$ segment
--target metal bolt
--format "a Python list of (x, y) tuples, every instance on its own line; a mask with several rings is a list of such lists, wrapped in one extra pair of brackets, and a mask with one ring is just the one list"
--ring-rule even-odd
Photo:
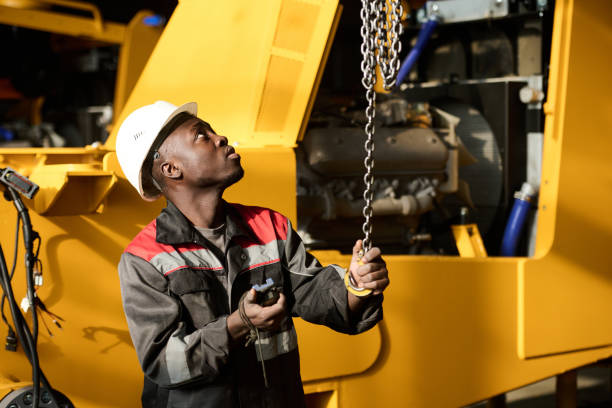
[(427, 21), (427, 14), (425, 9), (423, 8), (422, 8), (417, 11), (417, 21), (421, 23), (423, 23)]
[(467, 224), (469, 213), (469, 208), (464, 206), (460, 208), (460, 224)]
[(13, 403), (14, 404), (11, 404), (7, 407), (10, 408), (19, 408), (18, 405)]
[(23, 400), (24, 404), (28, 405), (32, 405), (33, 401), (33, 396), (32, 394), (28, 392), (23, 396)]
[(42, 392), (41, 398), (41, 402), (45, 403), (46, 404), (50, 402), (51, 402), (51, 396), (49, 392), (45, 390), (45, 391)]

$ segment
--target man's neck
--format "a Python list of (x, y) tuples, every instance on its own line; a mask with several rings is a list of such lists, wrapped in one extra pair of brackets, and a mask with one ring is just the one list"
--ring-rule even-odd
[(199, 191), (189, 195), (183, 194), (177, 197), (173, 197), (171, 200), (186, 218), (190, 220), (195, 227), (206, 228), (214, 228), (219, 226), (225, 222), (225, 214), (222, 197), (223, 191)]

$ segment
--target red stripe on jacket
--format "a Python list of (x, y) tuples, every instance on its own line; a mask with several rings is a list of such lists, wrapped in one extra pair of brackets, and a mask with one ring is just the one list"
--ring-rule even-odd
[(244, 248), (255, 245), (266, 244), (278, 240), (286, 241), (288, 230), (288, 222), (286, 217), (275, 211), (265, 208), (253, 206), (246, 206), (239, 204), (231, 204), (240, 214), (246, 223), (260, 242), (245, 242), (242, 240), (238, 243)]
[(182, 245), (175, 247), (171, 245), (161, 243), (156, 241), (156, 219), (143, 228), (126, 248), (125, 251), (142, 258), (149, 262), (157, 255), (163, 252), (169, 253), (176, 252), (177, 248), (180, 253), (182, 253), (202, 249), (201, 246), (191, 243)]
[[(240, 214), (242, 218), (249, 227), (259, 242), (243, 239), (236, 241), (241, 247), (246, 248), (255, 245), (260, 245), (269, 243), (276, 240), (286, 240), (288, 229), (288, 222), (286, 217), (275, 211), (263, 207), (247, 206), (239, 204), (229, 204)], [(157, 255), (163, 252), (170, 253), (177, 250), (181, 253), (203, 249), (199, 245), (191, 243), (174, 246), (161, 243), (156, 241), (156, 220), (152, 220), (146, 227), (141, 230), (124, 251), (142, 258), (149, 262)]]

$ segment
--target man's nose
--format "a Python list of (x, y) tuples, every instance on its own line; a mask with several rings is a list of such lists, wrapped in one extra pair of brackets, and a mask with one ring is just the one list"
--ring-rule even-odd
[(215, 142), (217, 146), (218, 147), (222, 147), (227, 145), (228, 144), (228, 140), (227, 137), (219, 135), (217, 135), (217, 138)]

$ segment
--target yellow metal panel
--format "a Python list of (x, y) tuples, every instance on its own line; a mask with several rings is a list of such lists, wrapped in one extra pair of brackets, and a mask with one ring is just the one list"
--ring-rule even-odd
[(542, 359), (522, 360), (516, 354), (517, 268), (524, 260), (515, 258), (476, 258), (385, 256), (392, 281), (385, 294), (381, 352), (375, 364), (362, 375), (341, 379), (339, 391), (340, 407), (456, 407), (466, 405), (588, 363), (612, 355), (612, 348), (565, 354)]
[(128, 97), (136, 83), (145, 65), (163, 30), (163, 27), (151, 27), (143, 24), (143, 19), (153, 13), (149, 11), (139, 11), (132, 19), (126, 28), (123, 44), (120, 49), (117, 71), (113, 109), (116, 114), (121, 111)]
[(310, 408), (338, 408), (338, 382), (317, 382), (316, 383), (304, 384), (304, 392), (306, 395), (306, 406)]
[(293, 89), (292, 85), (295, 78), (299, 77), (303, 64), (303, 62), (285, 57), (272, 55), (269, 62), (265, 85), (263, 90), (261, 104), (255, 127), (255, 131), (259, 133), (272, 132), (281, 132), (284, 128), (293, 96)]
[(546, 121), (541, 193), (539, 203), (539, 217), (536, 259), (528, 261), (520, 275), (520, 324), (519, 353), (525, 357), (533, 357), (612, 344), (612, 318), (609, 312), (612, 295), (612, 260), (609, 247), (612, 237), (612, 218), (608, 216), (612, 200), (610, 161), (612, 141), (608, 134), (612, 126), (612, 78), (609, 73), (610, 54), (602, 51), (612, 49), (612, 3), (600, 1), (577, 2), (566, 0), (556, 2), (555, 28), (551, 58), (551, 70), (548, 100), (545, 107)]
[[(162, 99), (178, 104), (192, 100), (198, 102), (201, 117), (210, 122), (219, 133), (227, 135), (242, 146), (294, 145), (304, 117), (338, 6), (337, 0), (307, 1), (281, 0), (221, 2), (186, 0), (179, 2), (152, 55), (116, 123), (120, 123), (127, 114), (140, 106)], [(116, 125), (106, 144), (113, 149), (117, 129)]]
[(27, 205), (40, 214), (51, 215), (78, 215), (96, 212), (117, 181), (117, 177), (111, 172), (102, 170), (91, 165), (81, 164), (58, 164), (54, 165), (43, 165), (35, 168), (29, 178), (41, 188), (32, 200), (27, 200)]
[[(241, 162), (245, 170), (245, 176), (240, 182), (230, 187), (224, 194), (224, 200), (231, 202), (237, 202), (248, 205), (254, 205), (272, 208), (287, 216), (293, 224), (297, 225), (296, 203), (295, 162), (295, 157), (291, 148), (271, 147), (266, 149), (244, 148), (236, 149), (241, 156)], [(232, 138), (228, 141), (232, 143)]]
[(276, 32), (273, 44), (276, 47), (293, 50), (305, 54), (308, 50), (312, 36), (314, 27), (312, 23), (317, 20), (318, 15), (320, 8), (320, 4), (306, 2), (295, 0), (290, 0), (282, 3)]
[(315, 80), (307, 106), (303, 116), (301, 125), (298, 136), (298, 141), (302, 140), (306, 130), (318, 91), (321, 80), (323, 76), (324, 70), (335, 36), (342, 12), (344, 6), (339, 5), (336, 11), (328, 39), (326, 44), (318, 71), (316, 75)]
[(451, 227), (458, 250), (461, 257), (486, 257), (487, 253), (482, 240), (477, 224), (467, 224), (465, 225), (452, 225)]

